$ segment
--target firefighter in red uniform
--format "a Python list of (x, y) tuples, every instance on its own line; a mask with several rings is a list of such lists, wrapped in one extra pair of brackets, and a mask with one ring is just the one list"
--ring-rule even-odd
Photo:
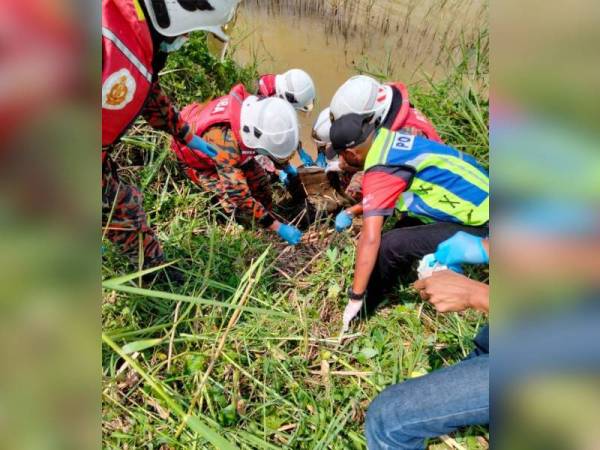
[(276, 96), (288, 101), (296, 109), (303, 112), (309, 112), (313, 109), (316, 92), (314, 82), (308, 73), (300, 69), (291, 69), (282, 74), (267, 74), (260, 77), (258, 84), (257, 95), (267, 97)]
[(240, 218), (253, 220), (264, 228), (272, 230), (288, 243), (294, 245), (300, 241), (301, 233), (295, 226), (280, 223), (272, 214), (272, 194), (268, 174), (255, 158), (259, 156), (265, 157), (279, 169), (292, 176), (298, 175), (295, 169), (288, 161), (298, 147), (299, 133), (297, 113), (288, 101), (275, 97), (260, 97), (249, 95), (242, 84), (234, 86), (228, 95), (213, 100), (206, 104), (193, 103), (182, 109), (181, 116), (190, 123), (195, 133), (207, 141), (216, 151), (216, 155), (210, 158), (175, 139), (171, 143), (171, 148), (185, 168), (186, 175), (197, 185), (206, 191), (215, 194), (223, 209), (228, 213), (233, 213)]
[[(142, 196), (138, 189), (120, 181), (115, 164), (108, 154), (111, 148), (126, 131), (140, 113), (153, 127), (167, 132), (180, 142), (199, 152), (211, 155), (215, 152), (203, 139), (196, 135), (161, 89), (158, 80), (158, 73), (166, 62), (167, 53), (180, 47), (184, 34), (196, 30), (204, 30), (210, 32), (222, 41), (228, 40), (221, 28), (233, 18), (239, 0), (102, 0), (102, 180), (103, 224), (106, 229), (106, 235), (135, 265), (142, 259), (144, 269), (164, 263), (163, 251), (152, 229), (148, 226), (142, 206)], [(178, 272), (170, 271), (168, 275), (179, 279)], [(143, 255), (138, 254), (139, 247), (143, 248)]]
[[(330, 117), (331, 121), (345, 122), (350, 114), (358, 114), (364, 116), (366, 120), (377, 128), (382, 127), (407, 134), (423, 136), (435, 142), (443, 143), (431, 122), (417, 109), (410, 104), (408, 91), (405, 85), (399, 82), (382, 84), (367, 75), (359, 75), (350, 78), (337, 90), (332, 99), (330, 106)], [(353, 217), (362, 214), (362, 202), (352, 207), (342, 211), (336, 216), (336, 231), (343, 231), (351, 226)], [(350, 184), (355, 190), (362, 185), (363, 172), (348, 165), (344, 159), (340, 157), (340, 169), (345, 172), (356, 172), (352, 177)]]
[[(295, 68), (287, 71), (281, 74), (265, 74), (260, 77), (257, 84), (256, 95), (262, 97), (278, 97), (287, 101), (297, 110), (302, 112), (309, 113), (313, 110), (316, 93), (315, 84), (309, 74), (304, 70)], [(289, 186), (292, 181), (285, 171), (275, 169), (263, 156), (259, 155), (256, 159), (263, 168), (269, 172), (277, 174), (280, 180), (284, 185)], [(298, 153), (301, 160), (306, 167), (314, 164), (311, 157), (307, 153), (300, 144), (298, 148)]]

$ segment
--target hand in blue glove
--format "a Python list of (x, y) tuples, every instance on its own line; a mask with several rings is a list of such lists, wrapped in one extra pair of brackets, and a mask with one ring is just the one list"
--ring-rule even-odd
[(296, 177), (298, 174), (297, 170), (293, 165), (289, 164), (288, 165), (283, 168), (283, 169), (279, 171), (279, 179), (281, 183), (285, 186), (288, 186), (290, 182), (290, 178), (292, 177)]
[(301, 160), (305, 167), (315, 166), (315, 163), (309, 154), (302, 148), (301, 147), (298, 151), (299, 156)]
[(479, 237), (460, 231), (450, 238), (438, 245), (438, 247), (434, 255), (436, 260), (440, 263), (453, 268), (459, 264), (463, 263), (478, 264), (484, 264), (489, 262), (489, 257), (483, 245), (483, 238)]
[(200, 151), (211, 158), (213, 158), (217, 153), (214, 148), (209, 145), (205, 140), (195, 134), (187, 145), (192, 149)]
[(327, 164), (327, 159), (325, 154), (321, 152), (319, 152), (317, 157), (316, 164), (317, 166), (322, 168), (326, 168), (328, 163)]
[(335, 228), (337, 232), (341, 232), (348, 228), (352, 226), (353, 215), (345, 210), (343, 210), (336, 216), (335, 223)]
[(296, 167), (291, 164), (286, 165), (283, 170), (290, 176), (293, 177), (298, 176), (298, 172), (296, 168)]
[(279, 173), (279, 179), (281, 183), (285, 186), (288, 186), (289, 182), (288, 174), (283, 170), (280, 170)]
[(434, 271), (440, 270), (449, 269), (457, 273), (463, 273), (462, 268), (460, 264), (455, 264), (445, 265), (437, 261), (434, 254), (427, 254), (422, 259), (417, 270), (419, 275), (419, 279), (426, 278), (432, 275)]
[(280, 237), (286, 241), (291, 245), (295, 245), (299, 243), (302, 237), (302, 233), (299, 229), (292, 225), (282, 224), (278, 228), (277, 232)]

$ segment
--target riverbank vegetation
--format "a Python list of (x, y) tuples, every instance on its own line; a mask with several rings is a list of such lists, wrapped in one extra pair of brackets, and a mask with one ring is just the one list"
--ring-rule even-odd
[[(103, 448), (200, 449), (206, 448), (303, 449), (364, 449), (363, 422), (368, 403), (387, 386), (455, 362), (467, 355), (472, 348), (471, 339), (487, 319), (476, 312), (441, 315), (422, 302), (409, 286), (401, 286), (376, 314), (356, 325), (347, 339), (339, 342), (340, 321), (353, 268), (356, 235), (331, 233), (331, 223), (325, 218), (311, 226), (306, 241), (294, 248), (281, 244), (269, 234), (256, 228), (244, 229), (212, 204), (211, 198), (186, 180), (168, 147), (169, 137), (150, 128), (140, 119), (115, 152), (121, 176), (143, 188), (147, 214), (160, 239), (170, 262), (185, 274), (184, 286), (159, 284), (141, 288), (139, 274), (105, 240), (102, 270), (102, 317), (103, 335), (102, 414)], [(463, 46), (447, 77), (438, 82), (426, 79), (411, 87), (412, 102), (428, 115), (446, 141), (488, 163), (487, 34)], [(255, 63), (241, 68), (231, 59), (219, 62), (208, 53), (202, 35), (195, 35), (181, 51), (171, 57), (161, 76), (162, 85), (181, 105), (223, 94), (239, 80), (251, 88), (259, 73)], [(431, 443), (434, 448), (487, 448), (487, 430), (478, 426)], [(386, 79), (385, 68), (365, 66), (364, 71)]]

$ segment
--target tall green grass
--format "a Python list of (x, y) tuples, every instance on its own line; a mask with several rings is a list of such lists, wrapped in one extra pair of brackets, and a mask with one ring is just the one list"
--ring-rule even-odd
[[(457, 52), (448, 57), (449, 68), (444, 78), (434, 79), (431, 74), (418, 70), (413, 76), (417, 81), (409, 85), (411, 103), (420, 109), (433, 123), (443, 139), (450, 145), (474, 155), (487, 167), (488, 166), (489, 138), (489, 33), (483, 30), (474, 40), (463, 40)], [(382, 81), (397, 80), (396, 70), (391, 55), (387, 62), (374, 65), (365, 57), (355, 65), (358, 72), (370, 75)]]
[[(170, 260), (185, 274), (186, 283), (179, 287), (166, 284), (139, 288), (137, 269), (128, 266), (107, 241), (103, 261), (102, 448), (202, 449), (206, 448), (299, 449), (364, 449), (363, 422), (368, 403), (385, 387), (454, 362), (469, 354), (472, 338), (485, 319), (477, 312), (441, 315), (422, 303), (407, 285), (398, 287), (395, 297), (374, 316), (356, 326), (349, 340), (337, 341), (346, 291), (351, 279), (355, 252), (353, 236), (324, 233), (324, 223), (310, 229), (322, 233), (312, 242), (290, 249), (264, 231), (242, 228), (213, 206), (208, 195), (198, 191), (182, 177), (167, 147), (168, 139), (139, 122), (116, 152), (124, 176), (144, 187), (146, 210)], [(447, 141), (487, 160), (487, 47), (465, 48), (464, 57), (446, 80), (413, 86), (412, 100), (438, 126)], [(182, 53), (172, 57), (162, 76), (162, 84), (181, 104), (223, 93), (238, 80), (250, 84), (256, 75), (256, 67), (239, 68), (229, 60), (222, 64), (207, 54), (202, 36), (194, 36)], [(476, 436), (487, 436), (485, 428), (471, 428), (452, 437), (467, 449), (484, 448)], [(434, 441), (433, 448), (448, 448), (440, 441)]]

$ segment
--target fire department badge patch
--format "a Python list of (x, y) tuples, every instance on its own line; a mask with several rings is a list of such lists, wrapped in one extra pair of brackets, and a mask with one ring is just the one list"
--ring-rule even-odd
[(115, 110), (123, 109), (128, 104), (132, 101), (136, 88), (136, 84), (135, 80), (131, 74), (127, 69), (124, 68), (110, 75), (103, 84), (102, 89), (102, 107), (106, 109)]

